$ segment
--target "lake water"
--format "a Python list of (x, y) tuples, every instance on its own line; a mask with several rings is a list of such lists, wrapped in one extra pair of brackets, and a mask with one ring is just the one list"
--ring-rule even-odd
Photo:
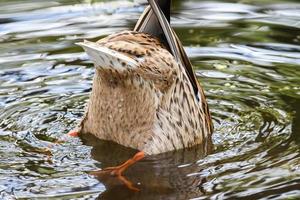
[(115, 178), (91, 176), (90, 172), (121, 163), (133, 155), (134, 151), (120, 146), (90, 138), (69, 138), (64, 135), (77, 124), (83, 114), (89, 96), (94, 69), (92, 64), (82, 49), (73, 43), (86, 39), (94, 41), (114, 32), (132, 28), (145, 7), (132, 1), (57, 0), (53, 1), (18, 0), (8, 1), (0, 0), (0, 199), (177, 199), (300, 199), (300, 2), (284, 0), (253, 0), (203, 1), (197, 0), (174, 1), (172, 11), (172, 24), (184, 45), (189, 56), (193, 63), (197, 75), (206, 92), (215, 127), (213, 138), (215, 151), (206, 157), (199, 147), (146, 158), (128, 170), (124, 176), (141, 190), (136, 192), (130, 190)]

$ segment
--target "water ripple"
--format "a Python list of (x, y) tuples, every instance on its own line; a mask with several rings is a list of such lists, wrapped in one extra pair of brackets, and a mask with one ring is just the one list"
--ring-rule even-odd
[(127, 172), (126, 177), (142, 190), (137, 193), (130, 191), (116, 179), (90, 176), (91, 171), (118, 164), (129, 158), (135, 152), (124, 147), (90, 138), (65, 138), (65, 133), (74, 128), (84, 113), (84, 108), (89, 97), (94, 69), (86, 54), (75, 43), (83, 39), (96, 40), (114, 32), (132, 28), (144, 8), (138, 1), (73, 1), (60, 0), (46, 2), (20, 1), (0, 2), (0, 199), (89, 199), (99, 198), (108, 199), (275, 199), (299, 198), (300, 176), (299, 144), (300, 54), (299, 14), (300, 4), (295, 1), (259, 1), (253, 0), (242, 3), (234, 1), (174, 1), (172, 24), (181, 39), (194, 66), (197, 75), (206, 92), (215, 127), (213, 138), (215, 146), (214, 152), (206, 157), (200, 147), (155, 156), (145, 159)]

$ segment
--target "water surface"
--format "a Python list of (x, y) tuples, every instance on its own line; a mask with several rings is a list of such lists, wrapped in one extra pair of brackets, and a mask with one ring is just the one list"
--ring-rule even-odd
[(132, 29), (145, 6), (131, 1), (74, 1), (70, 0), (42, 1), (6, 1), (0, 0), (0, 199), (185, 199), (300, 199), (300, 13), (300, 3), (296, 1), (281, 0), (205, 1), (174, 1), (172, 19), (172, 24), (185, 47), (207, 96), (214, 122), (215, 130), (213, 137), (215, 148), (212, 154), (205, 156), (200, 147), (165, 154), (145, 159), (128, 170), (125, 175), (141, 192), (132, 192), (117, 179), (91, 176), (90, 172), (121, 163), (134, 154), (132, 150), (113, 144), (89, 138), (69, 138), (64, 135), (75, 126), (82, 116), (89, 96), (94, 69), (86, 54), (75, 43), (86, 39), (94, 41), (117, 31)]

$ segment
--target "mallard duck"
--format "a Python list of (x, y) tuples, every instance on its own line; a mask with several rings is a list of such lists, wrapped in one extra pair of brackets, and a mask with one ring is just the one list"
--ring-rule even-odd
[(125, 31), (108, 36), (96, 42), (85, 41), (77, 44), (82, 46), (93, 62), (96, 70), (93, 81), (93, 86), (86, 112), (78, 128), (69, 134), (73, 135), (89, 133), (103, 140), (108, 140), (140, 151), (135, 156), (120, 166), (104, 169), (116, 175), (121, 175), (124, 170), (137, 161), (147, 156), (190, 147), (201, 144), (206, 145), (211, 144), (211, 136), (213, 131), (210, 113), (203, 90), (196, 78), (189, 60), (178, 37), (170, 26), (170, 8), (171, 0), (147, 0), (150, 4), (143, 13), (133, 31)]

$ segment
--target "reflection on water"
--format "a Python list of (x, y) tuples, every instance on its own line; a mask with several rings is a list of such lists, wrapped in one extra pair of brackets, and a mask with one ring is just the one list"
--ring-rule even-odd
[(89, 136), (82, 138), (70, 138), (63, 136), (67, 131), (73, 128), (81, 117), (91, 88), (91, 83), (94, 70), (85, 53), (73, 43), (86, 39), (96, 40), (114, 32), (132, 28), (145, 6), (129, 1), (84, 1), (60, 0), (43, 2), (29, 1), (0, 1), (0, 199), (46, 199), (186, 199), (190, 198), (203, 199), (256, 199), (260, 198), (287, 199), (296, 199), (300, 197), (300, 151), (300, 109), (300, 44), (300, 6), (299, 1), (285, 0), (206, 1), (173, 1), (172, 24), (184, 44), (207, 95), (214, 121), (215, 131), (213, 138), (215, 146), (214, 152), (206, 156), (200, 147), (154, 156), (141, 161), (127, 171), (125, 177), (141, 190), (137, 192), (130, 191), (117, 179), (89, 175), (93, 171), (121, 163), (133, 155), (135, 151), (117, 145), (97, 140)]
[[(147, 158), (141, 162), (139, 162), (126, 172), (126, 180), (135, 183), (135, 187), (139, 189), (139, 192), (134, 192), (128, 189), (119, 179), (109, 176), (101, 174), (95, 177), (106, 186), (106, 191), (100, 194), (98, 198), (101, 199), (112, 199), (110, 198), (121, 199), (127, 198), (134, 199), (186, 199), (202, 195), (204, 192), (201, 187), (204, 182), (206, 182), (206, 177), (197, 174), (203, 169), (193, 162), (204, 157), (205, 156), (204, 149), (198, 146), (193, 148), (154, 156)], [(91, 153), (93, 159), (101, 162), (101, 167), (103, 168), (111, 166), (115, 166), (130, 158), (136, 152), (116, 144), (100, 141), (90, 136), (86, 139), (85, 144), (93, 146)]]

